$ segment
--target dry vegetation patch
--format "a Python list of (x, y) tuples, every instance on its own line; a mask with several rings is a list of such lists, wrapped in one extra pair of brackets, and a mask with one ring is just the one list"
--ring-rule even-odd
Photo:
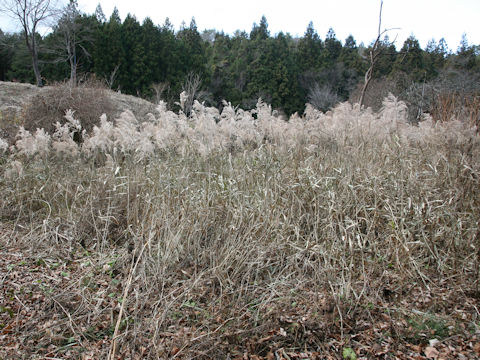
[(81, 119), (84, 129), (90, 132), (94, 125), (98, 124), (100, 116), (104, 113), (112, 114), (113, 110), (113, 106), (106, 90), (98, 85), (92, 84), (83, 84), (80, 86), (72, 87), (67, 84), (58, 84), (46, 88), (27, 102), (24, 107), (24, 128), (29, 131), (34, 132), (37, 128), (42, 129), (49, 133), (55, 132), (55, 122), (65, 123), (64, 118), (66, 111), (70, 110), (74, 111), (78, 119)]
[(344, 104), (325, 115), (310, 109), (304, 117), (294, 117), (288, 123), (275, 118), (267, 105), (259, 103), (255, 115), (226, 106), (221, 114), (195, 103), (191, 118), (160, 108), (147, 127), (128, 112), (110, 124), (105, 118), (75, 154), (54, 151), (14, 153), (2, 156), (0, 188), (2, 263), (1, 357), (105, 358), (156, 359), (160, 358), (343, 359), (396, 358), (403, 359), (478, 358), (480, 354), (479, 272), (480, 268), (480, 143), (475, 131), (459, 123), (413, 127), (405, 125), (405, 105), (390, 97), (379, 114)]
[(139, 119), (145, 119), (146, 115), (155, 111), (155, 105), (145, 100), (131, 96), (118, 93), (106, 88), (100, 81), (89, 80), (73, 88), (67, 83), (60, 83), (40, 88), (33, 85), (8, 82), (0, 82), (0, 137), (5, 139), (11, 144), (15, 143), (15, 138), (20, 126), (31, 132), (35, 132), (37, 128), (42, 129), (49, 133), (55, 132), (55, 122), (65, 123), (65, 115), (68, 110), (73, 110), (77, 119), (81, 120), (83, 129), (91, 133), (93, 126), (98, 125), (102, 114), (106, 114), (109, 119), (117, 118), (123, 111), (130, 110)]
[(25, 84), (6, 82), (0, 82), (0, 137), (8, 140), (12, 143), (19, 126), (23, 124), (23, 105), (27, 102), (41, 90), (37, 87), (29, 84)]

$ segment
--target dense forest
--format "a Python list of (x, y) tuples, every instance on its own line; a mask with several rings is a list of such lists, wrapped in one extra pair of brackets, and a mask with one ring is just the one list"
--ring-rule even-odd
[[(365, 73), (370, 65), (369, 53), (373, 44), (358, 44), (352, 35), (342, 42), (331, 28), (323, 40), (310, 22), (302, 38), (295, 38), (287, 33), (270, 34), (265, 16), (249, 32), (238, 31), (231, 35), (213, 30), (199, 31), (194, 19), (177, 32), (167, 18), (163, 25), (156, 25), (148, 17), (141, 23), (130, 14), (122, 21), (116, 8), (107, 20), (99, 4), (94, 14), (81, 13), (75, 2), (71, 2), (57, 21), (52, 31), (43, 37), (37, 35), (41, 76), (46, 84), (69, 80), (76, 83), (94, 77), (115, 90), (156, 101), (163, 98), (172, 108), (181, 91), (185, 90), (207, 105), (221, 107), (223, 99), (246, 109), (254, 107), (259, 97), (287, 115), (303, 111), (307, 101), (324, 112), (338, 102), (347, 100), (358, 101)], [(391, 92), (410, 104), (412, 121), (421, 113), (438, 109), (439, 102), (447, 107), (449, 101), (474, 102), (480, 92), (480, 46), (469, 44), (465, 34), (456, 52), (449, 49), (445, 41), (431, 40), (424, 50), (413, 35), (402, 44), (394, 43), (387, 35), (380, 40), (377, 50), (379, 56), (373, 71), (372, 82), (365, 104), (375, 108), (381, 104), (381, 98)], [(5, 33), (0, 30), (0, 81), (36, 82), (23, 33)]]

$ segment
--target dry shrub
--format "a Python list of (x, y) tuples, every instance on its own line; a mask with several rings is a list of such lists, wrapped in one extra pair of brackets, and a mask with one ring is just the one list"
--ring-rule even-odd
[(480, 96), (476, 95), (462, 96), (457, 93), (453, 92), (451, 93), (441, 93), (436, 96), (432, 108), (432, 116), (435, 121), (444, 122), (454, 119), (462, 119), (473, 126), (477, 125), (477, 130), (480, 125)]
[[(416, 125), (422, 118), (422, 114), (429, 113), (435, 122), (446, 122), (456, 120), (462, 121), (472, 127), (479, 127), (480, 121), (480, 77), (473, 73), (457, 71), (451, 68), (440, 73), (438, 77), (428, 82), (413, 82), (406, 73), (400, 73), (379, 79), (373, 79), (365, 95), (364, 107), (370, 107), (376, 112), (382, 108), (382, 100), (391, 93), (408, 106), (408, 121)], [(353, 104), (358, 101), (363, 84), (359, 83), (357, 87), (351, 94), (350, 100)]]
[(463, 121), (471, 126), (479, 126), (480, 122), (480, 78), (478, 74), (471, 72), (450, 69), (441, 73), (438, 78), (426, 85), (426, 95), (430, 100), (430, 112), (434, 120), (440, 122), (445, 122), (455, 120), (459, 120)]
[(91, 79), (75, 87), (71, 87), (69, 83), (60, 83), (45, 89), (40, 93), (32, 98), (25, 106), (24, 128), (30, 131), (34, 131), (38, 128), (43, 129), (48, 133), (53, 133), (55, 130), (55, 124), (57, 121), (64, 125), (66, 111), (70, 109), (75, 112), (75, 117), (81, 121), (83, 128), (89, 132), (93, 129), (93, 126), (99, 123), (100, 116), (104, 113), (113, 114), (114, 109), (106, 88), (102, 83), (95, 79)]

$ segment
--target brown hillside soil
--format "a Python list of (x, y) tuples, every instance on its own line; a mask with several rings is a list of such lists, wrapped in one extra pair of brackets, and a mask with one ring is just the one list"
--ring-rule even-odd
[[(218, 294), (215, 283), (211, 278), (195, 280), (196, 299), (171, 308), (160, 329), (138, 327), (126, 320), (119, 326), (125, 340), (120, 344), (117, 359), (170, 358), (293, 359), (480, 359), (479, 293), (466, 293), (450, 279), (439, 283), (444, 285), (428, 288), (414, 284), (408, 289), (382, 289), (384, 299), (375, 304), (359, 304), (353, 307), (306, 288), (292, 296), (288, 288), (276, 298), (257, 306), (235, 299), (234, 294)], [(62, 251), (26, 245), (22, 242), (15, 242), (15, 236), (3, 229), (0, 246), (0, 359), (106, 359), (112, 345), (112, 337), (121, 302), (121, 295), (128, 276), (127, 271), (121, 272), (113, 271), (107, 260), (87, 253)], [(149, 294), (141, 308), (142, 314), (135, 314), (136, 320), (144, 318), (146, 327), (155, 316), (155, 294)], [(179, 279), (164, 291), (174, 294), (186, 290), (181, 287), (194, 277), (194, 268), (186, 268), (179, 273)]]

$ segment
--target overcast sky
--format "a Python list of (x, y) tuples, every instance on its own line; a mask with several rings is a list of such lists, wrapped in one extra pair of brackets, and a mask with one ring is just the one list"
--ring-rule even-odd
[[(107, 19), (116, 5), (123, 20), (128, 13), (134, 14), (140, 22), (148, 16), (157, 24), (163, 24), (167, 16), (177, 30), (183, 21), (188, 25), (194, 16), (199, 30), (210, 29), (222, 30), (231, 34), (236, 30), (250, 31), (254, 22), (259, 23), (262, 15), (266, 16), (272, 36), (280, 31), (288, 32), (293, 36), (302, 36), (311, 20), (322, 40), (331, 26), (336, 33), (338, 39), (343, 40), (351, 33), (358, 42), (370, 43), (376, 36), (378, 28), (378, 16), (380, 0), (297, 0), (293, 1), (265, 0), (242, 0), (238, 1), (216, 0), (205, 0), (201, 1), (185, 0), (152, 1), (144, 0), (104, 0), (100, 2)], [(397, 37), (397, 47), (401, 47), (405, 39), (412, 34), (419, 40), (423, 48), (432, 37), (437, 41), (443, 37), (451, 50), (456, 51), (463, 33), (467, 33), (467, 38), (470, 44), (480, 44), (480, 0), (384, 0), (382, 22), (382, 28), (401, 28), (389, 32), (390, 39)], [(78, 0), (80, 9), (87, 13), (93, 13), (99, 0)], [(1, 28), (6, 29), (6, 21), (2, 19)]]

